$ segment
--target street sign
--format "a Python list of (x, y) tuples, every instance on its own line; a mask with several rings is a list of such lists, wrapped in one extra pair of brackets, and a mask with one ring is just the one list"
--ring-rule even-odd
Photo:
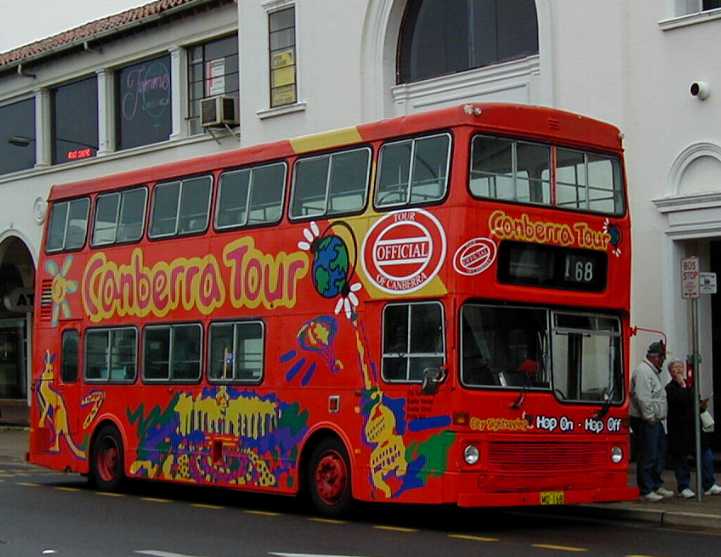
[(33, 289), (29, 288), (16, 288), (5, 296), (3, 301), (5, 308), (9, 311), (22, 313), (31, 312), (33, 311), (33, 304), (34, 296)]
[(717, 294), (717, 278), (716, 273), (707, 272), (703, 272), (699, 274), (700, 289), (700, 294)]
[(700, 294), (700, 263), (698, 257), (690, 257), (682, 259), (681, 266), (682, 298), (686, 299), (698, 298)]

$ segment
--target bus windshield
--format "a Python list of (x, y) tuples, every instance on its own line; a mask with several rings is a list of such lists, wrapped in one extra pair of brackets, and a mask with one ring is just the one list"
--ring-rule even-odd
[(618, 319), (606, 316), (560, 312), (540, 308), (491, 306), (466, 303), (461, 314), (462, 355), (461, 376), (463, 385), (471, 387), (486, 387), (544, 389), (553, 390), (558, 398), (565, 401), (618, 402), (622, 400), (622, 375), (620, 341), (620, 327)]

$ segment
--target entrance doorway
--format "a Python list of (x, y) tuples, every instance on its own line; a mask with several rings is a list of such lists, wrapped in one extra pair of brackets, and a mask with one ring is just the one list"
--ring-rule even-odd
[[(721, 450), (721, 293), (710, 296), (712, 316), (712, 340), (713, 362), (713, 380), (714, 420), (716, 425), (713, 437), (713, 447), (716, 451)], [(717, 277), (721, 278), (721, 240), (714, 240), (710, 242), (710, 271), (716, 273)]]
[(0, 319), (0, 399), (25, 399), (27, 395), (25, 376), (27, 347), (26, 324), (25, 319)]

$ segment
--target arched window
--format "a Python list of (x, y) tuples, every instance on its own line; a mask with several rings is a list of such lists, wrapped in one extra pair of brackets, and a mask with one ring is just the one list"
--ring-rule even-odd
[(398, 61), (398, 83), (407, 83), (467, 70), (539, 53), (537, 15), (534, 0), (409, 0), (400, 33)]

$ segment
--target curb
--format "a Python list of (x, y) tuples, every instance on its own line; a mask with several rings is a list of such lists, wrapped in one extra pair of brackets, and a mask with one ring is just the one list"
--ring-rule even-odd
[(676, 511), (668, 511), (657, 509), (637, 509), (613, 507), (589, 506), (578, 506), (573, 510), (587, 517), (605, 519), (633, 521), (660, 526), (677, 526), (713, 529), (721, 529), (721, 515), (713, 514)]

